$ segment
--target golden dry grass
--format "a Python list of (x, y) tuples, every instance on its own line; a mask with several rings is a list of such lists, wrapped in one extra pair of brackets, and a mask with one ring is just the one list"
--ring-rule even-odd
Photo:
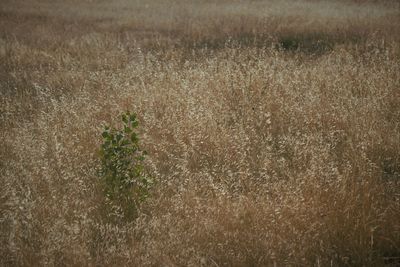
[[(0, 241), (0, 266), (56, 265), (113, 266), (395, 266), (400, 256), (400, 6), (399, 1), (233, 1), (199, 0), (105, 1), (13, 1), (5, 0), (0, 3)], [(108, 224), (102, 213), (102, 200), (97, 173), (99, 165), (98, 152), (103, 124), (118, 124), (117, 115), (128, 109), (139, 114), (141, 143), (148, 154), (146, 168), (157, 181), (151, 196), (141, 208), (139, 219), (132, 223)]]

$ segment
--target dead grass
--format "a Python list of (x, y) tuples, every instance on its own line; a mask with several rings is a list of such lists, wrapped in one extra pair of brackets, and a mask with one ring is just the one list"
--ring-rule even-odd
[[(96, 1), (72, 1), (2, 1), (0, 9), (0, 120), (2, 145), (0, 151), (0, 256), (0, 265), (13, 266), (48, 265), (222, 266), (397, 266), (400, 255), (400, 123), (400, 38), (398, 1), (171, 1)], [(117, 115), (127, 109), (139, 114), (142, 146), (149, 152), (145, 167), (158, 182), (136, 221), (130, 224), (108, 224), (102, 215), (102, 197), (97, 176), (100, 135), (103, 124), (115, 123)]]

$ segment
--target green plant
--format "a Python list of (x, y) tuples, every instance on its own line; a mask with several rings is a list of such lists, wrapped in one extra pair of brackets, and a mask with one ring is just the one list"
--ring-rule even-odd
[(137, 134), (134, 130), (139, 125), (135, 113), (125, 112), (122, 116), (123, 129), (117, 129), (112, 127), (106, 126), (102, 134), (103, 140), (100, 151), (101, 163), (100, 174), (108, 208), (111, 208), (111, 213), (108, 212), (108, 215), (120, 217), (127, 220), (131, 220), (137, 217), (139, 205), (148, 197), (149, 189), (152, 183), (151, 179), (144, 174), (144, 170), (143, 161), (147, 152), (141, 150), (139, 146), (139, 140)]

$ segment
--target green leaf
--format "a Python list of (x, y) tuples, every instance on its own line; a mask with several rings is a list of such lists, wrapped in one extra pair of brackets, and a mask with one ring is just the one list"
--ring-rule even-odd
[(122, 116), (122, 120), (124, 123), (128, 123), (128, 119), (126, 115), (124, 113)]
[(123, 140), (121, 143), (122, 146), (126, 146), (130, 144), (131, 143), (127, 140)]
[(117, 143), (118, 142), (123, 138), (123, 135), (120, 133), (119, 132), (116, 136)]
[(105, 130), (102, 134), (102, 137), (105, 138), (109, 137), (109, 133), (106, 131)]
[(136, 121), (132, 121), (131, 126), (133, 127), (131, 128), (136, 128), (138, 126), (138, 122)]
[(130, 127), (124, 126), (124, 132), (127, 133), (131, 133), (132, 131), (132, 129)]
[(131, 140), (134, 144), (135, 143), (138, 141), (136, 133), (133, 132), (131, 135)]

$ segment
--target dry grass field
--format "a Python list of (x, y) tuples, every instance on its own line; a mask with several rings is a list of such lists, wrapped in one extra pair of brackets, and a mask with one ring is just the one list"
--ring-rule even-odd
[[(375, 266), (398, 266), (400, 254), (400, 1), (336, 0), (114, 0), (0, 0), (0, 266)], [(140, 206), (138, 218), (133, 221), (110, 221), (104, 211), (104, 197), (99, 180), (99, 153), (104, 125), (120, 125), (119, 115), (127, 110), (138, 113), (140, 146), (149, 153), (144, 162), (146, 173), (156, 181), (149, 196)]]

